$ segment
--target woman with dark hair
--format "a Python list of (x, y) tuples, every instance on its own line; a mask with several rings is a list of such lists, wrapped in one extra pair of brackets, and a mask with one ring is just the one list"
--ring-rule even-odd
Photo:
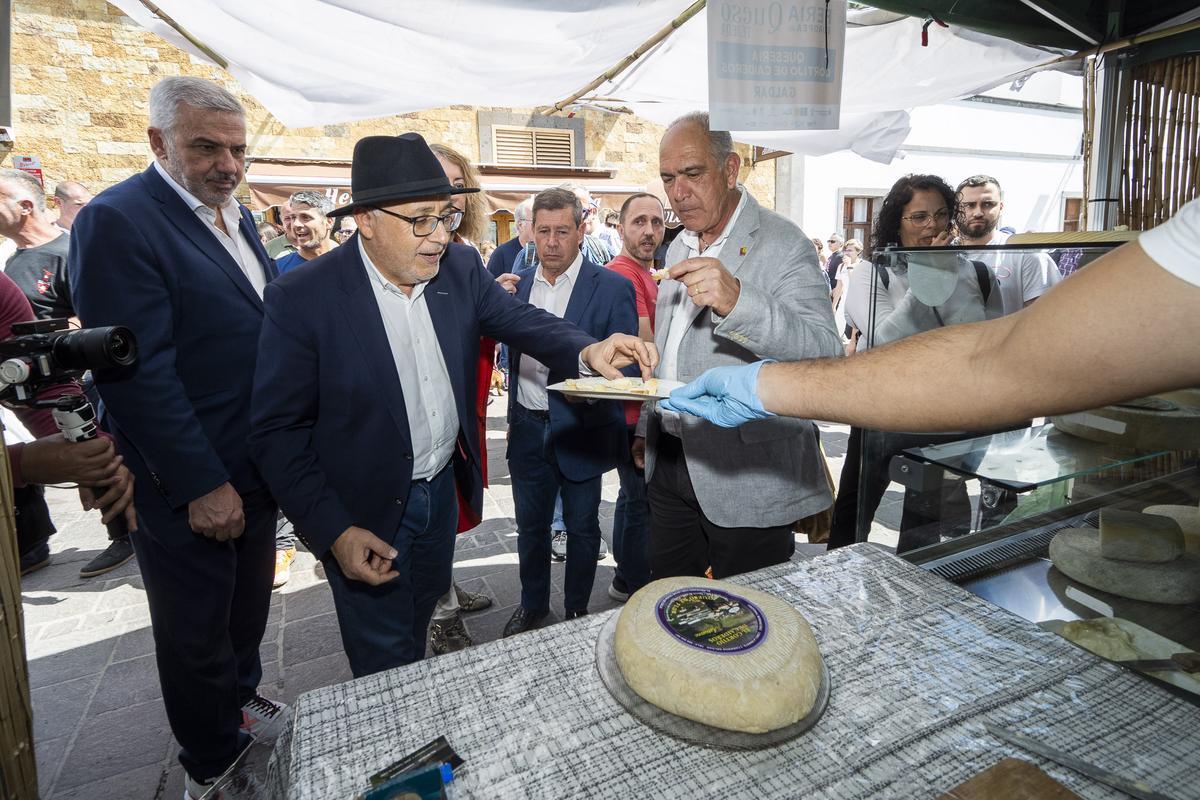
[[(896, 181), (882, 204), (873, 232), (871, 262), (849, 272), (845, 301), (847, 322), (862, 332), (856, 349), (860, 352), (928, 329), (1000, 316), (1000, 295), (992, 270), (957, 253), (888, 254), (888, 248), (944, 247), (950, 243), (956, 202), (953, 189), (937, 175), (908, 175)], [(864, 435), (863, 429), (852, 427), (833, 512), (829, 548), (851, 545), (858, 539), (860, 470), (866, 494), (861, 500), (863, 518), (872, 519), (889, 482), (887, 467), (892, 455), (905, 448), (931, 443), (930, 435)], [(943, 510), (946, 499), (959, 500), (942, 493), (940, 488), (927, 492), (906, 491), (897, 552), (938, 542), (943, 523), (957, 525), (953, 533), (963, 532), (960, 510)]]
[(957, 253), (888, 256), (888, 247), (912, 248), (941, 247), (950, 244), (956, 203), (954, 191), (942, 178), (932, 175), (907, 175), (897, 181), (884, 199), (872, 235), (872, 269), (855, 270), (850, 274), (846, 291), (846, 321), (862, 332), (856, 349), (860, 351), (941, 326), (998, 317), (1003, 309), (992, 271), (981, 263), (972, 262)]

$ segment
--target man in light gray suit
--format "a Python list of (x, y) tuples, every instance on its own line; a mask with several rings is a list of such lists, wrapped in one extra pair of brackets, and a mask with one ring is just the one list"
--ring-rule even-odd
[[(810, 238), (788, 219), (761, 207), (738, 182), (740, 161), (728, 132), (710, 131), (708, 114), (692, 113), (673, 122), (660, 144), (660, 173), (672, 207), (685, 228), (666, 254), (670, 275), (661, 285), (656, 308), (656, 343), (661, 354), (660, 378), (690, 381), (712, 366), (750, 363), (763, 358), (786, 360), (839, 356), (842, 352), (824, 279)], [(716, 579), (786, 561), (794, 550), (793, 522), (827, 508), (832, 503), (813, 426), (808, 420), (772, 418), (730, 430), (659, 408), (651, 401), (643, 411), (633, 449), (636, 463), (644, 461), (652, 519), (649, 553), (652, 578), (703, 574), (709, 566)]]

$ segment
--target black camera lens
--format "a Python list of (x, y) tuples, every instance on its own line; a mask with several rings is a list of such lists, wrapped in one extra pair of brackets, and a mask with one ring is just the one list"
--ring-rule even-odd
[(65, 332), (55, 340), (52, 349), (52, 357), (58, 366), (67, 370), (96, 370), (130, 365), (136, 360), (137, 352), (136, 340), (132, 331), (125, 326), (109, 326)]

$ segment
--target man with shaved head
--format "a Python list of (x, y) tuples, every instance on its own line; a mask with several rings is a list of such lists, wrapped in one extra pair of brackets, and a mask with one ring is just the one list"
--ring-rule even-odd
[(56, 223), (61, 229), (69, 231), (79, 210), (88, 204), (93, 197), (89, 190), (81, 183), (73, 181), (62, 181), (57, 184), (54, 194), (59, 213)]
[[(764, 358), (833, 357), (841, 353), (841, 340), (835, 329), (828, 288), (810, 238), (788, 219), (760, 206), (739, 181), (741, 162), (728, 132), (710, 130), (708, 114), (692, 113), (670, 125), (660, 144), (660, 174), (670, 205), (685, 227), (667, 252), (668, 277), (661, 283), (657, 301), (655, 337), (661, 356), (659, 378), (688, 381), (712, 366), (750, 363)], [(793, 522), (826, 509), (832, 502), (812, 422), (796, 420), (781, 426), (768, 421), (732, 434), (714, 425), (664, 409), (651, 401), (641, 412), (634, 447), (635, 461), (644, 460), (652, 522), (649, 547), (651, 577), (701, 576), (711, 567), (713, 577), (721, 578), (786, 561), (794, 550)]]

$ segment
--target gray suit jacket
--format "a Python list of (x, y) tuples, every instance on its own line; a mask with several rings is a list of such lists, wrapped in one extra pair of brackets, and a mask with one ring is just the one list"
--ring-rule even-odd
[[(690, 323), (681, 342), (677, 363), (679, 380), (690, 381), (711, 367), (750, 363), (767, 357), (785, 361), (840, 356), (843, 350), (835, 328), (828, 287), (809, 237), (787, 218), (760, 206), (750, 195), (718, 258), (740, 282), (740, 297), (728, 317), (718, 318), (710, 309), (689, 305)], [(752, 422), (735, 429), (722, 428), (685, 414), (682, 423), (683, 449), (690, 477), (704, 516), (721, 527), (772, 527), (791, 523), (827, 508), (832, 502), (811, 421), (781, 417)], [(662, 352), (672, 325), (673, 309), (685, 285), (669, 279), (661, 285), (656, 308), (656, 344)], [(653, 473), (660, 419), (652, 403), (645, 404), (638, 430), (646, 436), (646, 481)], [(672, 265), (686, 258), (687, 246), (678, 237), (669, 250), (665, 263)]]

